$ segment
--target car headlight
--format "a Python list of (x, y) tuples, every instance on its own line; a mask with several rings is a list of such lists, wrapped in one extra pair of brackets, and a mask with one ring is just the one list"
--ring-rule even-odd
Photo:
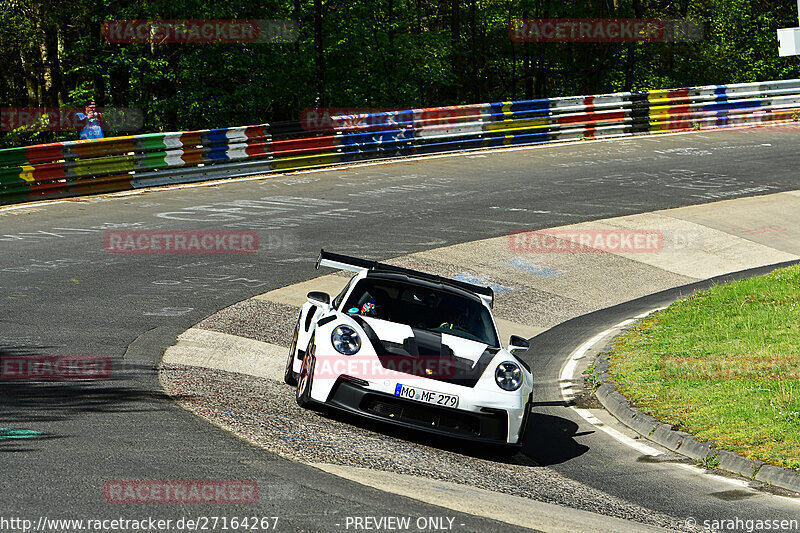
[(346, 355), (352, 355), (359, 351), (361, 344), (360, 338), (357, 332), (349, 326), (341, 325), (334, 329), (331, 336), (331, 340), (334, 348), (340, 353)]
[(523, 380), (523, 374), (518, 364), (510, 361), (499, 363), (495, 373), (495, 380), (499, 387), (507, 391), (515, 391), (521, 387)]

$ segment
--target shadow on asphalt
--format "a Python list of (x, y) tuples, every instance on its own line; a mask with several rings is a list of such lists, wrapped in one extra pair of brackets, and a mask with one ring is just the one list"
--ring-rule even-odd
[[(146, 374), (157, 374), (155, 369), (112, 363), (112, 375), (106, 379), (84, 380), (56, 380), (0, 379), (0, 428), (28, 428), (37, 423), (74, 420), (87, 413), (151, 412), (165, 410), (173, 404), (165, 393), (150, 391), (138, 386), (139, 378)], [(63, 437), (45, 433), (24, 439), (12, 438), (0, 439), (0, 451), (28, 451), (26, 443)], [(48, 347), (24, 348), (9, 346), (0, 346), (0, 368), (6, 357), (16, 356), (39, 355), (46, 351)]]
[(432, 435), (423, 431), (399, 427), (388, 423), (359, 417), (352, 414), (331, 409), (322, 409), (323, 416), (351, 425), (406, 441), (435, 448), (440, 450), (500, 463), (506, 463), (536, 467), (562, 463), (585, 453), (590, 448), (575, 441), (573, 437), (584, 435), (577, 433), (578, 425), (566, 418), (532, 412), (526, 433), (524, 446), (520, 453), (512, 456), (504, 448), (470, 442), (465, 440)]
[(541, 466), (546, 466), (563, 463), (581, 455), (588, 451), (588, 447), (577, 442), (574, 437), (584, 435), (577, 433), (579, 426), (570, 420), (561, 417), (540, 413), (532, 412), (527, 431), (525, 442), (522, 453)]

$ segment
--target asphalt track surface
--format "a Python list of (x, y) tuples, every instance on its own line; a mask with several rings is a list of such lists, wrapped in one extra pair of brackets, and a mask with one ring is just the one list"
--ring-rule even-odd
[[(285, 460), (251, 446), (193, 416), (163, 397), (155, 369), (165, 348), (174, 343), (176, 335), (223, 307), (272, 289), (317, 276), (312, 264), (320, 248), (378, 259), (509, 233), (517, 229), (532, 229), (799, 188), (797, 142), (799, 129), (766, 128), (564, 145), (355, 167), (202, 187), (150, 191), (139, 195), (95, 198), (0, 212), (0, 300), (2, 307), (0, 346), (1, 354), (94, 355), (112, 358), (112, 380), (96, 382), (2, 382), (0, 427), (31, 429), (43, 433), (38, 439), (0, 440), (0, 490), (3, 516), (93, 519), (121, 517), (279, 516), (278, 530), (338, 531), (346, 516), (454, 516), (457, 531), (512, 531), (511, 526), (390, 495)], [(797, 504), (751, 505), (743, 491), (725, 491), (636, 458), (635, 453), (599, 432), (584, 431), (579, 418), (557, 409), (560, 398), (545, 396), (537, 410), (542, 433), (538, 445), (525, 451), (540, 465), (639, 505), (682, 518), (797, 518)], [(143, 506), (106, 504), (102, 488), (108, 480), (255, 480), (260, 486), (258, 506)], [(105, 252), (102, 236), (110, 229), (236, 229), (257, 231), (261, 245), (257, 255), (122, 255)], [(555, 377), (563, 359), (580, 342), (619, 321), (616, 311), (574, 320), (537, 339), (539, 374)], [(670, 299), (664, 295), (632, 306), (644, 310)]]

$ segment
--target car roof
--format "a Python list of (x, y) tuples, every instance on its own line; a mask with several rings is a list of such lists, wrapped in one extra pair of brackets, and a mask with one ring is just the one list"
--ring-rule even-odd
[(494, 290), (489, 287), (418, 271), (376, 261), (362, 259), (326, 251), (322, 249), (316, 263), (316, 268), (323, 266), (344, 270), (348, 270), (358, 272), (369, 271), (389, 273), (404, 275), (418, 285), (422, 281), (430, 282), (432, 287), (445, 288), (458, 288), (468, 294), (478, 296), (487, 308), (492, 309), (494, 301)]
[(393, 272), (386, 272), (378, 270), (369, 270), (364, 278), (369, 279), (378, 279), (397, 282), (415, 286), (427, 288), (449, 293), (455, 295), (480, 303), (485, 307), (487, 307), (483, 299), (476, 294), (447, 283), (439, 283), (405, 274)]

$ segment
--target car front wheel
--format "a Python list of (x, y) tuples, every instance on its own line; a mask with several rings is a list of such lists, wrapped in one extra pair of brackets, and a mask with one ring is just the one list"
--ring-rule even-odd
[(296, 392), (296, 401), (299, 406), (305, 408), (310, 407), (312, 403), (311, 392), (315, 359), (315, 349), (313, 335), (303, 358), (298, 380)]
[(294, 372), (293, 368), (297, 350), (297, 342), (299, 337), (300, 323), (300, 317), (298, 317), (298, 321), (293, 335), (293, 339), (290, 346), (284, 376), (284, 382), (289, 385), (295, 386), (297, 383), (298, 374)]

